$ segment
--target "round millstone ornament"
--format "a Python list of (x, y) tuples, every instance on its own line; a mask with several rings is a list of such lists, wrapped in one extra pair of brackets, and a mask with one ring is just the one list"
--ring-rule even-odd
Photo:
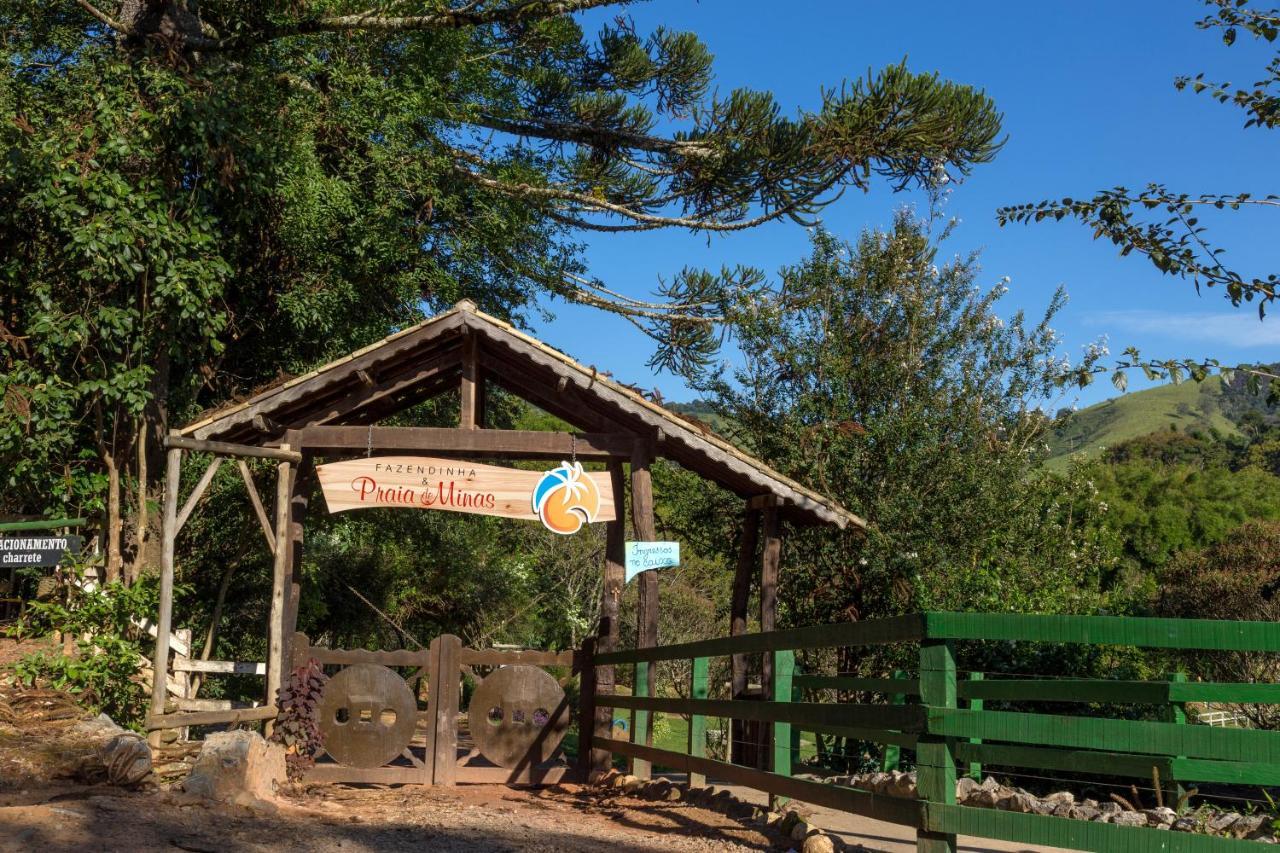
[(569, 724), (569, 713), (563, 689), (549, 673), (535, 666), (515, 665), (499, 668), (481, 681), (472, 696), (469, 708), (470, 729), (475, 743), (484, 757), (498, 766), (512, 768), (527, 764), (538, 764), (551, 758), (559, 747)]
[(412, 692), (403, 678), (387, 667), (371, 664), (356, 664), (343, 669), (326, 683), (318, 712), (324, 750), (340, 764), (360, 768), (381, 767), (399, 756), (410, 743), (415, 730), (417, 706)]

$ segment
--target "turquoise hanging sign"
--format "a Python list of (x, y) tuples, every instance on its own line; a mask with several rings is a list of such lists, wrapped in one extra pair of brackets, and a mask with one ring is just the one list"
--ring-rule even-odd
[(635, 576), (645, 571), (677, 567), (680, 561), (680, 548), (678, 542), (625, 542), (625, 580), (628, 584)]

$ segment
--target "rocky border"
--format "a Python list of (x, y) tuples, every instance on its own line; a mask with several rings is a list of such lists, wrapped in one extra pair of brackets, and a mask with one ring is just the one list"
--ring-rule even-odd
[(669, 802), (684, 802), (690, 805), (711, 810), (736, 820), (764, 828), (781, 848), (804, 853), (832, 853), (863, 850), (861, 846), (850, 846), (811, 823), (801, 810), (771, 811), (765, 807), (744, 801), (726, 789), (713, 786), (693, 787), (663, 779), (643, 780), (635, 776), (612, 770), (603, 774), (593, 773), (590, 783), (642, 799)]

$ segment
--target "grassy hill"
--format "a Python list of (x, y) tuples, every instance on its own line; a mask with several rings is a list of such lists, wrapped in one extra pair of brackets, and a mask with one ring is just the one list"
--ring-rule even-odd
[(1232, 390), (1227, 390), (1219, 377), (1211, 377), (1202, 383), (1186, 382), (1179, 385), (1170, 384), (1127, 394), (1089, 407), (1072, 414), (1050, 437), (1050, 453), (1047, 463), (1051, 468), (1063, 468), (1072, 454), (1082, 453), (1087, 457), (1096, 457), (1107, 447), (1175, 425), (1182, 431), (1214, 429), (1224, 435), (1238, 435), (1239, 429), (1227, 412), (1231, 411)]

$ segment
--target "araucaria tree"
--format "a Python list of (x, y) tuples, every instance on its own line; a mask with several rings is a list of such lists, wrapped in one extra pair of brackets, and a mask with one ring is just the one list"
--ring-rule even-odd
[(793, 624), (816, 624), (931, 609), (1042, 611), (1088, 609), (1095, 603), (1097, 573), (1108, 561), (1095, 539), (1086, 487), (1048, 473), (1040, 467), (1048, 421), (1038, 406), (1053, 395), (1066, 365), (1055, 357), (1057, 342), (1049, 323), (1063, 300), (1057, 296), (1040, 322), (1028, 325), (1020, 313), (1003, 319), (998, 312), (1004, 282), (980, 289), (974, 256), (940, 264), (926, 226), (904, 211), (887, 230), (866, 231), (853, 245), (818, 231), (809, 257), (731, 311), (731, 326), (741, 358), (740, 366), (695, 374), (693, 380), (745, 445), (781, 470), (838, 499), (869, 522), (866, 538), (813, 529), (788, 537), (782, 604)]
[(399, 2), (193, 0), (0, 0), (0, 148), (0, 464), (7, 478), (0, 513), (106, 509), (109, 575), (140, 566), (149, 490), (159, 470), (158, 435), (177, 417), (376, 338), (432, 309), (467, 295), (489, 310), (512, 318), (548, 296), (624, 313), (671, 345), (664, 355), (675, 361), (706, 357), (708, 324), (741, 283), (735, 275), (677, 274), (654, 301), (624, 297), (590, 275), (578, 254), (581, 233), (678, 228), (711, 234), (747, 228), (778, 218), (807, 219), (842, 191), (880, 178), (899, 188), (963, 174), (996, 152), (1001, 118), (983, 93), (896, 65), (826, 91), (818, 110), (785, 117), (769, 93), (740, 90), (712, 95), (711, 55), (694, 35), (661, 29), (641, 34), (625, 19), (604, 20), (591, 36), (576, 13), (627, 5), (619, 0), (423, 0)]

